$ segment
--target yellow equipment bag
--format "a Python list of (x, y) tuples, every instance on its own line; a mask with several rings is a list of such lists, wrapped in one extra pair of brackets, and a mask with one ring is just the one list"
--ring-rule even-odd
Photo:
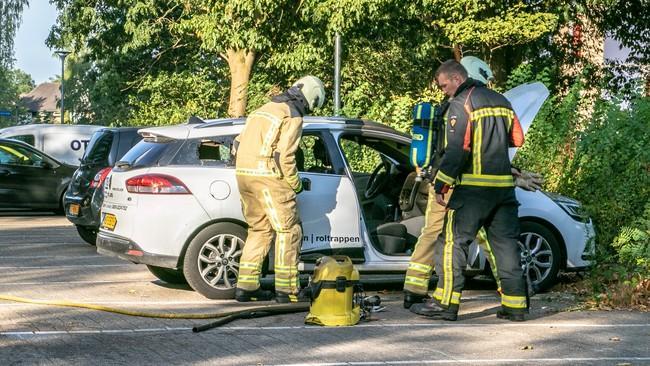
[(310, 311), (305, 320), (305, 324), (328, 326), (348, 326), (358, 324), (361, 314), (360, 304), (354, 299), (359, 287), (359, 272), (354, 267), (349, 257), (345, 256), (324, 256), (317, 261), (313, 276), (310, 282), (309, 289), (311, 293), (311, 302)]

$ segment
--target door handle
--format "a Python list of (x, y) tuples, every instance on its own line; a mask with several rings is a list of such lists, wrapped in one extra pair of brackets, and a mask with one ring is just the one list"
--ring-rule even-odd
[(308, 178), (301, 178), (302, 185), (304, 190), (306, 191), (310, 191), (311, 189), (311, 180)]

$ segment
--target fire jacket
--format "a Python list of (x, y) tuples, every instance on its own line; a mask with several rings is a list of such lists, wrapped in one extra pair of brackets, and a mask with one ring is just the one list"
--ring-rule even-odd
[(285, 180), (294, 191), (299, 192), (302, 188), (302, 184), (299, 178), (296, 164), (295, 153), (298, 148), (302, 132), (303, 113), (291, 103), (276, 102), (272, 101), (264, 105), (249, 115), (244, 128), (240, 135), (236, 138), (236, 174), (238, 175), (274, 177)]
[(460, 85), (449, 106), (445, 131), (445, 147), (438, 171), (434, 180), (435, 193), (445, 193), (452, 185), (463, 185), (485, 187), (515, 187), (508, 152), (508, 147), (520, 147), (525, 141), (520, 123), (509, 102), (503, 95), (491, 90), (470, 78)]

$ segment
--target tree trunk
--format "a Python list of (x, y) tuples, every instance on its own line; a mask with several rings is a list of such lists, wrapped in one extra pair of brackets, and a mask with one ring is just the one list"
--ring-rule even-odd
[(453, 47), (453, 54), (456, 61), (460, 62), (460, 61), (462, 57), (462, 52), (459, 46), (460, 45), (454, 44)]
[(240, 117), (245, 116), (247, 103), (247, 89), (255, 56), (255, 52), (251, 50), (238, 50), (228, 49), (225, 55), (229, 66), (231, 77), (231, 85), (228, 111), (229, 117)]

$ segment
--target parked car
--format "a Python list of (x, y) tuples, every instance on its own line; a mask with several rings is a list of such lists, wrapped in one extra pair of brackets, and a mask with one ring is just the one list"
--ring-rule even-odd
[(75, 171), (63, 200), (66, 216), (75, 226), (81, 238), (91, 245), (95, 245), (96, 237), (100, 222), (100, 211), (103, 198), (102, 184), (104, 180), (115, 163), (132, 147), (142, 139), (136, 127), (127, 127), (123, 128), (102, 128), (94, 133), (80, 162), (79, 168)]
[(31, 124), (8, 127), (0, 129), (0, 138), (9, 138), (25, 142), (39, 150), (44, 152), (53, 157), (59, 161), (69, 165), (78, 166), (93, 133), (104, 126), (87, 125), (45, 124)]
[[(244, 119), (227, 119), (198, 124), (188, 124), (139, 130), (144, 138), (120, 160), (104, 182), (105, 197), (102, 209), (102, 222), (97, 240), (98, 252), (147, 265), (153, 274), (164, 281), (179, 282), (184, 279), (197, 291), (209, 298), (232, 298), (236, 284), (239, 258), (247, 233), (247, 226), (243, 217), (230, 149), (233, 140), (242, 130)], [(409, 197), (413, 185), (410, 179), (409, 149), (410, 137), (384, 125), (357, 119), (306, 117), (297, 160), (300, 176), (306, 188), (297, 198), (303, 229), (300, 271), (311, 271), (317, 257), (329, 254), (342, 254), (351, 257), (361, 273), (404, 272), (424, 221), (423, 213), (427, 202), (426, 192), (420, 192), (415, 204), (405, 212), (400, 197)], [(528, 263), (531, 281), (542, 290), (553, 285), (559, 270), (577, 270), (588, 266), (593, 247), (589, 245), (594, 236), (592, 223), (575, 200), (546, 192), (530, 192), (516, 189), (520, 206), (522, 261)], [(470, 249), (467, 274), (486, 272), (486, 258), (475, 242)], [(273, 273), (273, 249), (265, 266), (267, 273)]]
[(17, 140), (0, 138), (0, 208), (23, 209), (39, 209), (53, 210), (57, 212), (62, 212), (62, 198), (73, 173), (76, 167), (65, 164), (25, 143)]

